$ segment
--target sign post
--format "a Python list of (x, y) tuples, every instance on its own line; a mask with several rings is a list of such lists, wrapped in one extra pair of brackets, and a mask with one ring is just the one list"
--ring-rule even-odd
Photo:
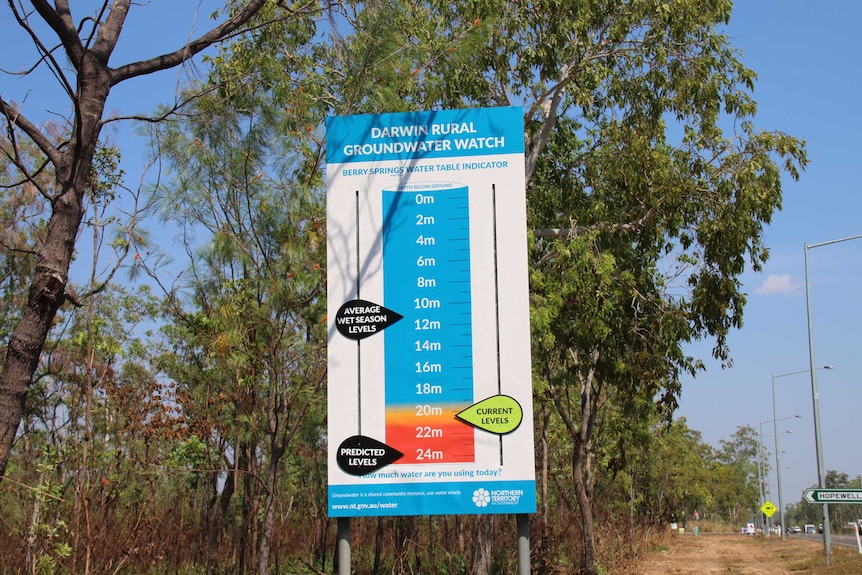
[(524, 173), (523, 114), (521, 107), (497, 108), (336, 117), (327, 120), (328, 350), (328, 510), (330, 517), (511, 513), (536, 512), (529, 329)]

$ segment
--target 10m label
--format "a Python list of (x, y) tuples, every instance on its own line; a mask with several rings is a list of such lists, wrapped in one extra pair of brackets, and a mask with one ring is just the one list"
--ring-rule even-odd
[(473, 403), (472, 311), (470, 265), (469, 205), (468, 189), (464, 184), (442, 183), (405, 184), (383, 191), (383, 234), (384, 302), (404, 315), (405, 319), (385, 332), (385, 375), (386, 443), (405, 454), (398, 464), (461, 462), (474, 462), (474, 430), (456, 419), (455, 415)]

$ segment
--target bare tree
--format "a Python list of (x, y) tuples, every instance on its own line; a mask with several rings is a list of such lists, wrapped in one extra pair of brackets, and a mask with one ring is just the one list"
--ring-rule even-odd
[[(179, 66), (207, 48), (243, 32), (258, 13), (268, 4), (274, 8), (266, 17), (289, 18), (291, 13), (274, 0), (252, 0), (240, 3), (221, 23), (199, 37), (184, 42), (174, 51), (150, 58), (113, 67), (108, 64), (126, 22), (132, 0), (105, 0), (98, 8), (95, 16), (88, 15), (75, 21), (68, 0), (31, 0), (32, 9), (21, 0), (7, 0), (11, 16), (31, 39), (40, 57), (31, 71), (46, 65), (71, 103), (67, 137), (53, 137), (24, 115), (0, 92), (0, 114), (5, 120), (8, 142), (0, 152), (20, 171), (20, 182), (35, 186), (50, 209), (44, 243), (38, 250), (27, 303), (9, 339), (2, 361), (0, 376), (0, 479), (5, 474), (14, 440), (24, 412), (27, 393), (55, 315), (66, 300), (76, 304), (79, 297), (66, 288), (76, 239), (86, 207), (85, 194), (102, 128), (105, 124), (105, 103), (113, 87), (127, 80)], [(23, 160), (23, 145), (33, 143), (46, 157), (45, 166), (30, 168)], [(38, 175), (49, 163), (55, 175), (49, 186), (45, 185)], [(50, 31), (39, 35), (45, 24)]]

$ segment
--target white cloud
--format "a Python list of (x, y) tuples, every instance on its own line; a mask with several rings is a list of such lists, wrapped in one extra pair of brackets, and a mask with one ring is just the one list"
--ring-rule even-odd
[(786, 295), (799, 295), (803, 293), (803, 285), (794, 281), (792, 276), (788, 274), (777, 275), (773, 274), (767, 276), (761, 285), (754, 290), (754, 294), (761, 295), (783, 294)]

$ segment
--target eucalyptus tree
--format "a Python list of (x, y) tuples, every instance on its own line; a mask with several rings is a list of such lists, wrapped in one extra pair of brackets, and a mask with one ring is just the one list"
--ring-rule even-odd
[[(8, 567), (29, 571), (47, 569), (47, 563), (61, 563), (71, 570), (92, 571), (114, 561), (120, 549), (132, 549), (143, 533), (131, 529), (131, 509), (116, 504), (118, 500), (135, 501), (138, 518), (159, 516), (149, 504), (153, 499), (139, 497), (148, 490), (142, 483), (154, 477), (149, 471), (159, 460), (157, 442), (176, 422), (163, 401), (171, 396), (153, 378), (139, 377), (146, 369), (146, 335), (139, 327), (154, 318), (157, 304), (147, 290), (128, 291), (111, 284), (86, 306), (59, 313), (55, 328), (45, 346), (43, 368), (29, 389), (27, 410), (23, 422), (23, 435), (7, 470), (9, 485), (0, 501), (0, 514), (11, 538), (18, 536), (21, 552), (8, 553)], [(147, 440), (151, 449), (142, 448)]]
[(760, 497), (764, 493), (763, 488), (764, 475), (768, 470), (768, 453), (764, 452), (757, 430), (747, 425), (739, 427), (729, 439), (720, 441), (716, 456), (716, 460), (727, 470), (726, 474), (734, 486), (733, 499), (727, 501), (726, 505), (732, 509), (735, 516), (755, 515), (762, 504)]
[(643, 400), (656, 400), (666, 414), (675, 408), (682, 373), (694, 374), (703, 364), (683, 351), (686, 342), (712, 337), (715, 357), (728, 361), (727, 333), (741, 326), (745, 297), (738, 277), (748, 267), (758, 271), (768, 255), (761, 232), (781, 205), (781, 170), (795, 178), (806, 162), (803, 144), (782, 133), (755, 129), (754, 72), (746, 68), (720, 28), (731, 19), (732, 3), (720, 0), (680, 2), (618, 2), (538, 3), (478, 2), (454, 15), (441, 3), (435, 12), (450, 23), (439, 36), (440, 49), (455, 36), (456, 23), (477, 22), (465, 55), (433, 60), (417, 67), (423, 89), (415, 94), (444, 106), (525, 104), (527, 118), (527, 187), (530, 224), (535, 231), (531, 251), (534, 330), (534, 362), (540, 383), (569, 430), (574, 445), (573, 474), (582, 520), (582, 571), (597, 572), (591, 493), (596, 471), (594, 445), (609, 404), (631, 412), (630, 425), (643, 425), (645, 418), (636, 416)]
[[(213, 471), (227, 474), (219, 496), (217, 507), (212, 508), (205, 527), (212, 544), (235, 492), (238, 497), (241, 520), (237, 540), (241, 571), (255, 548), (257, 570), (263, 575), (269, 572), (269, 560), (279, 502), (288, 493), (279, 479), (289, 475), (283, 468), (294, 439), (312, 426), (312, 450), (322, 436), (325, 333), (325, 241), (321, 170), (308, 170), (309, 160), (298, 148), (316, 157), (321, 151), (310, 146), (305, 134), (291, 135), (280, 109), (270, 104), (240, 107), (217, 96), (200, 98), (183, 119), (167, 120), (152, 130), (168, 174), (153, 192), (163, 220), (180, 233), (182, 249), (191, 257), (180, 284), (166, 286), (171, 352), (160, 359), (163, 370), (179, 385), (181, 407), (192, 435), (207, 443), (221, 462)], [(145, 255), (138, 260), (141, 268), (151, 263)], [(148, 268), (158, 280), (160, 269)]]
[[(5, 55), (21, 58), (15, 64), (4, 66), (4, 73), (11, 69), (22, 69), (21, 75), (43, 70), (58, 83), (51, 90), (68, 101), (64, 130), (59, 136), (40, 127), (41, 118), (33, 117), (8, 98), (8, 86), (0, 91), (0, 118), (7, 133), (9, 145), (2, 148), (3, 155), (19, 172), (18, 180), (33, 185), (47, 207), (45, 241), (37, 253), (27, 301), (6, 346), (0, 378), (0, 477), (4, 474), (26, 401), (27, 390), (38, 367), (40, 355), (56, 313), (68, 298), (67, 281), (77, 236), (86, 207), (86, 192), (97, 147), (104, 125), (113, 119), (106, 116), (105, 103), (114, 87), (129, 80), (179, 66), (204, 50), (244, 30), (264, 7), (271, 6), (270, 17), (276, 20), (304, 17), (309, 5), (286, 7), (281, 1), (253, 0), (245, 2), (200, 36), (186, 35), (176, 39), (176, 50), (119, 65), (110, 64), (123, 31), (136, 22), (128, 16), (140, 7), (130, 0), (95, 2), (90, 12), (73, 14), (69, 0), (32, 0), (29, 7), (23, 2), (9, 0), (4, 18), (20, 27), (25, 43), (20, 52)], [(25, 147), (32, 144), (44, 155), (45, 161), (31, 166), (23, 161)], [(47, 184), (41, 183), (40, 176), (49, 165), (53, 170), (53, 179)], [(255, 21), (253, 26), (261, 28), (266, 22)]]
[[(26, 300), (28, 281), (33, 271), (35, 260), (32, 255), (41, 243), (45, 225), (44, 206), (39, 200), (36, 186), (20, 179), (16, 168), (7, 158), (5, 152), (10, 151), (11, 143), (8, 138), (0, 136), (0, 150), (4, 150), (0, 157), (0, 188), (3, 192), (0, 196), (0, 300), (5, 311), (0, 319), (0, 345), (5, 345), (20, 315), (20, 310)], [(21, 161), (38, 164), (41, 154), (36, 153), (31, 146), (30, 150), (21, 149)]]
[(527, 187), (530, 224), (535, 231), (531, 250), (535, 360), (540, 392), (546, 391), (569, 430), (574, 447), (572, 473), (582, 519), (582, 571), (597, 573), (590, 493), (596, 474), (594, 444), (609, 405), (631, 413), (630, 425), (644, 425), (642, 402), (652, 400), (667, 414), (675, 408), (682, 373), (694, 374), (703, 363), (685, 353), (685, 344), (698, 339), (711, 338), (715, 357), (729, 362), (728, 332), (741, 326), (745, 298), (739, 277), (747, 267), (757, 271), (769, 255), (761, 233), (781, 204), (782, 170), (795, 179), (806, 162), (803, 143), (781, 132), (764, 132), (755, 128), (754, 72), (746, 68), (722, 29), (733, 14), (730, 0), (541, 2), (528, 4), (491, 0), (461, 6), (432, 2), (403, 9), (413, 16), (398, 32), (417, 39), (378, 64), (392, 74), (407, 73), (417, 82), (400, 86), (401, 95), (414, 107), (523, 104), (527, 118)]
[[(728, 333), (741, 326), (745, 299), (739, 276), (748, 268), (758, 271), (769, 255), (761, 233), (781, 204), (782, 175), (796, 178), (807, 162), (803, 143), (779, 131), (761, 131), (754, 125), (757, 107), (752, 95), (757, 74), (746, 67), (723, 30), (733, 14), (731, 0), (539, 1), (477, 0), (463, 3), (379, 1), (341, 4), (342, 10), (330, 12), (331, 52), (320, 52), (319, 75), (283, 75), (284, 66), (296, 62), (289, 53), (267, 50), (273, 38), (258, 36), (259, 53), (244, 45), (247, 62), (268, 61), (256, 83), (284, 95), (303, 90), (302, 103), (316, 102), (324, 114), (507, 105), (525, 106), (526, 182), (530, 223), (535, 365), (538, 398), (548, 398), (567, 429), (573, 446), (572, 475), (581, 517), (581, 569), (589, 575), (598, 572), (591, 498), (598, 461), (625, 465), (627, 448), (647, 431), (649, 405), (668, 416), (676, 406), (681, 374), (695, 374), (704, 364), (684, 351), (686, 343), (709, 338), (714, 357), (729, 363)], [(610, 406), (627, 421), (630, 429), (606, 425)], [(596, 435), (622, 431), (617, 442)], [(613, 450), (612, 457), (597, 457), (596, 449)]]
[[(859, 512), (855, 504), (839, 504), (837, 505), (830, 505), (830, 527), (836, 531), (858, 520)], [(846, 473), (840, 473), (835, 470), (827, 470), (825, 481), (825, 487), (832, 489), (848, 489), (857, 488), (862, 478), (858, 476), (851, 477)]]
[(650, 453), (644, 456), (652, 471), (649, 488), (650, 499), (647, 503), (645, 511), (665, 524), (670, 521), (677, 521), (683, 523), (697, 511), (703, 512), (711, 504), (713, 483), (710, 479), (715, 467), (714, 450), (708, 445), (702, 442), (700, 433), (688, 428), (684, 419), (678, 419), (667, 425), (655, 425), (654, 430), (655, 441), (651, 444)]

